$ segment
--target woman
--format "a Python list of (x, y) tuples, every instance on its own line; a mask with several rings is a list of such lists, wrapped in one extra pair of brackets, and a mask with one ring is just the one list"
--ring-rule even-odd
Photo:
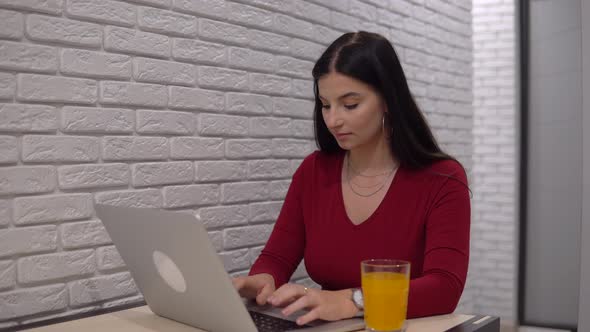
[[(364, 32), (343, 34), (328, 47), (312, 69), (315, 85), (315, 134), (319, 149), (305, 159), (295, 173), (279, 216), (268, 242), (247, 276), (235, 278), (233, 282), (241, 296), (277, 306), (285, 306), (283, 313), (287, 316), (304, 307), (310, 311), (298, 319), (297, 324), (305, 324), (315, 319), (334, 320), (352, 317), (359, 313), (359, 303), (353, 299), (353, 291), (360, 286), (360, 261), (378, 257), (411, 261), (411, 278), (408, 302), (408, 318), (453, 312), (463, 291), (467, 272), (469, 249), (470, 203), (465, 171), (457, 161), (441, 151), (411, 94), (399, 60), (391, 44), (380, 35)], [(323, 288), (309, 289), (301, 285), (287, 283), (303, 257), (310, 277)]]

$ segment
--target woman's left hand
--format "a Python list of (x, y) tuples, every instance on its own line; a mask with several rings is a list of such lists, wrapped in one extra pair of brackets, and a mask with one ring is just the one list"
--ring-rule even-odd
[(274, 306), (283, 306), (288, 305), (281, 311), (286, 317), (297, 311), (305, 308), (310, 311), (297, 319), (296, 324), (303, 325), (317, 319), (332, 321), (354, 317), (357, 313), (358, 309), (351, 299), (352, 289), (347, 289), (336, 291), (326, 291), (318, 289), (305, 287), (302, 285), (289, 283), (283, 285), (272, 294), (269, 298), (268, 302)]

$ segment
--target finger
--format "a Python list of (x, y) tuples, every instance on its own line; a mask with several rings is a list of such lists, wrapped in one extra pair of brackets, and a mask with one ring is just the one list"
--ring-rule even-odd
[(237, 291), (241, 297), (248, 297), (248, 291), (246, 288), (246, 279), (244, 278), (236, 278), (231, 280), (234, 287)]
[(244, 287), (245, 281), (245, 279), (240, 277), (239, 277), (232, 279), (232, 283), (235, 289), (239, 291), (240, 289)]
[(284, 284), (273, 292), (269, 298), (268, 300), (271, 304), (276, 305), (281, 304), (285, 297), (285, 294), (291, 286), (290, 284)]
[(297, 299), (303, 295), (304, 293), (301, 286), (297, 285), (289, 284), (285, 284), (275, 291), (272, 295), (270, 300), (272, 305), (279, 306)]
[(304, 315), (300, 316), (295, 322), (299, 325), (304, 325), (310, 322), (320, 318), (320, 309), (318, 306)]
[(266, 284), (260, 291), (257, 296), (256, 298), (256, 302), (260, 305), (264, 305), (266, 304), (268, 299), (271, 295), (273, 292), (272, 286), (270, 284)]
[(306, 295), (301, 297), (291, 304), (282, 310), (282, 313), (286, 316), (288, 316), (297, 311), (302, 309), (314, 307), (315, 305), (309, 295)]

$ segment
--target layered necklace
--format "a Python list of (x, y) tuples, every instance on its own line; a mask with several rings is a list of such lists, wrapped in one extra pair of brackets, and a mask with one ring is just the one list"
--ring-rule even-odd
[[(364, 174), (355, 170), (350, 161), (349, 153), (346, 154), (347, 168), (346, 177), (348, 185), (353, 193), (359, 196), (364, 197), (370, 197), (374, 195), (383, 189), (386, 185), (389, 179), (395, 172), (400, 166), (396, 164), (392, 169), (382, 173), (374, 174), (370, 175)], [(375, 183), (368, 186), (363, 186), (356, 183), (351, 179), (353, 175), (365, 178), (374, 178), (383, 177), (383, 179)], [(377, 189), (372, 189), (371, 193), (361, 193), (356, 190), (355, 186), (364, 190), (377, 187)]]

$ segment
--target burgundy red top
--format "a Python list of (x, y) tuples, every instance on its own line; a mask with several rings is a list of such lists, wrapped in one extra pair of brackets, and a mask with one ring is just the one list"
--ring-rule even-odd
[(383, 200), (374, 213), (365, 221), (358, 225), (353, 224), (347, 216), (343, 202), (341, 172), (344, 158), (344, 153), (330, 155), (316, 151), (305, 159), (295, 173), (279, 216), (267, 244), (250, 270), (250, 274), (269, 273), (274, 277), (277, 288), (288, 281), (303, 257), (310, 277), (325, 290), (335, 290), (358, 287), (361, 283), (360, 262), (365, 259), (387, 258), (411, 261), (411, 278), (408, 305), (408, 318), (448, 313), (454, 311), (464, 287), (468, 267), (470, 224), (470, 201), (466, 175), (460, 164), (452, 160), (439, 161), (424, 169), (418, 170), (399, 168)]

